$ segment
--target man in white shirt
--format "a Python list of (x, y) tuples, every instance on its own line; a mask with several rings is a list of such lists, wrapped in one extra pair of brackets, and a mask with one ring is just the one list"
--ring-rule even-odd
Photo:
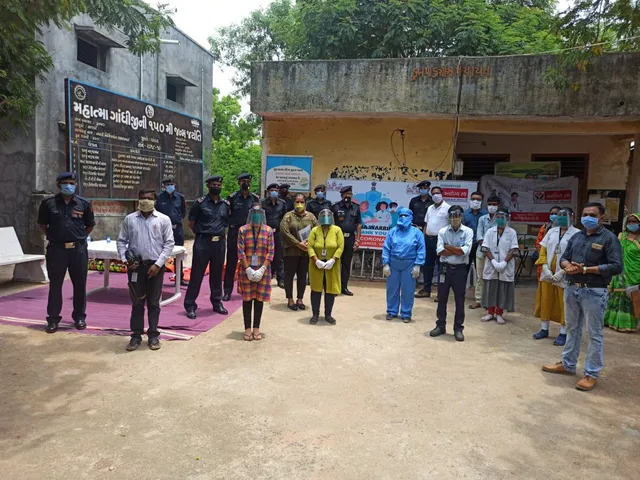
[(456, 307), (454, 321), (454, 336), (457, 341), (464, 341), (463, 331), (465, 314), (464, 309), (464, 301), (466, 290), (467, 266), (474, 239), (473, 230), (461, 224), (465, 213), (462, 207), (457, 204), (448, 209), (448, 216), (450, 224), (439, 231), (437, 242), (437, 254), (440, 260), (440, 280), (438, 284), (438, 303), (436, 327), (430, 333), (431, 338), (446, 334), (446, 327), (447, 305), (450, 288), (454, 293)]
[(141, 343), (144, 330), (144, 319), (145, 301), (148, 308), (148, 328), (147, 332), (149, 349), (156, 350), (160, 348), (158, 327), (160, 311), (160, 303), (165, 265), (171, 254), (175, 245), (172, 226), (170, 218), (154, 209), (156, 197), (155, 190), (143, 190), (139, 191), (138, 210), (124, 218), (117, 242), (118, 253), (123, 262), (127, 262), (130, 294), (132, 305), (130, 327), (132, 333), (130, 342), (127, 347), (128, 351), (136, 350)]
[(419, 298), (430, 297), (434, 270), (438, 257), (436, 251), (439, 231), (449, 225), (448, 212), (450, 205), (444, 201), (441, 187), (435, 186), (431, 190), (431, 196), (434, 203), (428, 207), (425, 217), (425, 221), (424, 232), (426, 236), (426, 259), (424, 273), (424, 286), (415, 296)]

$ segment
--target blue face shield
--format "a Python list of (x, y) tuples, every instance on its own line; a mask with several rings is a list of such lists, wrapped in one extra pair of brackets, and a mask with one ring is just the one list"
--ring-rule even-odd
[(397, 225), (402, 231), (410, 227), (412, 223), (413, 217), (412, 211), (406, 208), (402, 207), (398, 209), (398, 218)]

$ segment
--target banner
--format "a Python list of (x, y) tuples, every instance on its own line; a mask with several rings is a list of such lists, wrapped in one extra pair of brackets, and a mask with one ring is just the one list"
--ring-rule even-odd
[(289, 192), (311, 192), (311, 184), (312, 162), (313, 157), (307, 156), (273, 155), (266, 155), (266, 166), (265, 187), (272, 183), (276, 183), (280, 184), (285, 183), (290, 185)]
[(495, 165), (494, 175), (499, 176), (513, 178), (545, 180), (551, 180), (560, 178), (561, 172), (561, 162), (534, 162), (522, 163), (498, 162)]
[[(417, 183), (373, 181), (361, 181), (329, 178), (326, 183), (327, 191), (327, 199), (335, 203), (341, 200), (340, 189), (344, 186), (351, 185), (353, 189), (353, 201), (359, 205), (363, 222), (361, 240), (360, 244), (361, 248), (381, 250), (388, 231), (397, 224), (397, 208), (402, 207), (408, 207), (411, 199), (419, 194)], [(468, 207), (471, 195), (477, 188), (477, 182), (459, 181), (439, 181), (435, 180), (431, 182), (431, 187), (438, 186), (442, 188), (445, 201), (451, 205), (460, 205), (464, 208)]]
[(510, 221), (516, 223), (541, 224), (549, 221), (549, 210), (554, 206), (568, 206), (577, 211), (578, 191), (578, 177), (564, 177), (554, 180), (538, 180), (509, 178), (494, 176), (482, 176), (480, 190), (484, 193), (485, 203), (489, 196), (496, 195), (501, 199), (501, 206), (508, 208), (511, 214)]

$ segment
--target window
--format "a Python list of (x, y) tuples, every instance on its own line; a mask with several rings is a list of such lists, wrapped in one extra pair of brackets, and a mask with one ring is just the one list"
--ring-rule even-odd
[(495, 167), (496, 163), (507, 162), (509, 161), (509, 154), (459, 154), (458, 157), (463, 163), (463, 175), (456, 177), (457, 180), (472, 181), (480, 181), (481, 177), (485, 175), (494, 175)]
[(81, 62), (106, 72), (106, 55), (107, 49), (96, 45), (81, 38), (77, 38), (77, 60)]
[(579, 178), (578, 203), (580, 205), (586, 202), (587, 196), (587, 183), (589, 158), (588, 154), (533, 154), (531, 159), (535, 162), (560, 162), (561, 166), (560, 169), (561, 177), (566, 177), (573, 176)]
[(169, 100), (179, 104), (184, 104), (185, 88), (184, 84), (183, 86), (173, 78), (167, 78), (166, 91), (166, 98)]

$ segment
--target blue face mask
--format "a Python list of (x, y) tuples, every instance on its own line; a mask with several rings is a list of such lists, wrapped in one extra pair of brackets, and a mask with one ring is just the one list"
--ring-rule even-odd
[(165, 187), (165, 191), (170, 194), (174, 193), (175, 189), (175, 185), (166, 185)]
[(399, 216), (398, 219), (397, 224), (399, 228), (404, 229), (410, 227), (411, 223), (411, 217), (407, 215), (408, 216)]
[(421, 196), (424, 196), (428, 195), (429, 191), (428, 189), (420, 189), (419, 192)]
[(594, 229), (598, 226), (599, 222), (597, 218), (586, 216), (581, 218), (581, 224), (587, 229)]
[(640, 224), (636, 223), (631, 223), (627, 225), (627, 230), (630, 232), (634, 233), (638, 232), (640, 228)]
[(569, 218), (570, 217), (566, 216), (559, 215), (555, 220), (556, 224), (560, 227), (568, 227), (569, 225)]
[(555, 214), (551, 214), (550, 216), (550, 220), (553, 224), (554, 223), (557, 221), (558, 216)]
[(279, 197), (278, 191), (274, 190), (270, 190), (269, 193), (270, 198), (274, 199)]
[(316, 192), (316, 197), (321, 200), (325, 198), (325, 193), (321, 191), (317, 191), (319, 192)]
[(61, 193), (65, 196), (71, 196), (75, 193), (76, 187), (76, 185), (72, 184), (68, 184), (64, 183), (66, 184), (61, 184), (60, 189), (61, 187)]

